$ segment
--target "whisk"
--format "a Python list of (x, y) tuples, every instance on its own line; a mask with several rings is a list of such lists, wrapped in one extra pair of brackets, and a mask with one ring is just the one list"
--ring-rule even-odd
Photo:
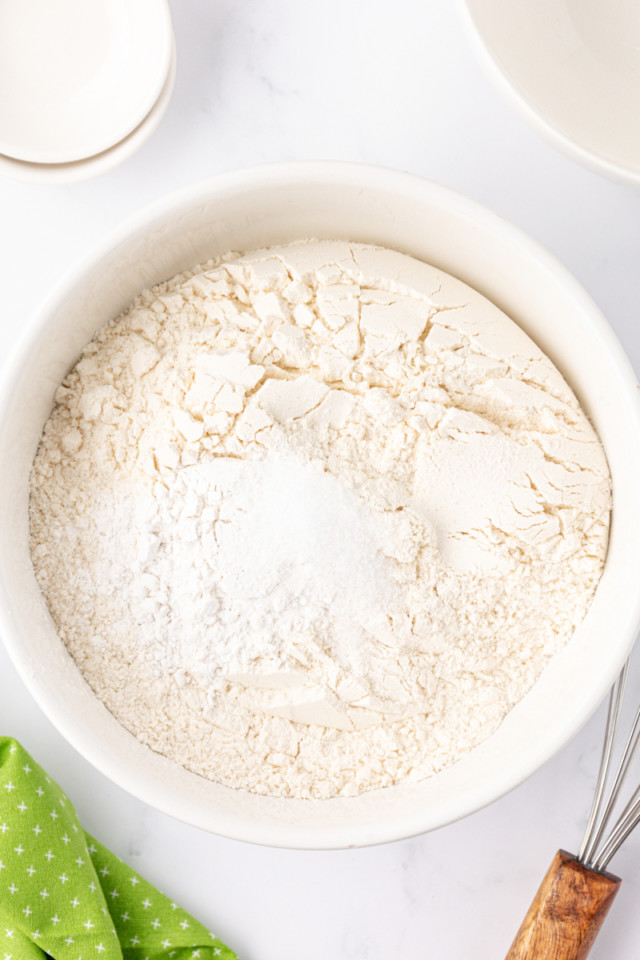
[(619, 888), (621, 879), (605, 871), (609, 862), (640, 820), (640, 786), (636, 789), (611, 826), (615, 809), (619, 807), (620, 794), (640, 737), (640, 706), (637, 711), (617, 766), (613, 774), (613, 753), (629, 666), (628, 660), (621, 671), (610, 694), (602, 756), (592, 805), (583, 841), (577, 857), (562, 850), (557, 852), (508, 953), (506, 960), (584, 960), (591, 948)]

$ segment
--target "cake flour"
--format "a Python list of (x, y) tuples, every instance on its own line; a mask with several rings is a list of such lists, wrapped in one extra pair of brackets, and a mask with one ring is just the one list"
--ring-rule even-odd
[(340, 242), (304, 242), (210, 262), (142, 294), (125, 314), (101, 330), (60, 387), (34, 463), (31, 481), (32, 556), (37, 577), (61, 637), (93, 689), (117, 718), (147, 744), (196, 772), (231, 786), (279, 796), (318, 797), (348, 795), (434, 774), (492, 733), (585, 615), (602, 570), (608, 538), (610, 482), (603, 450), (579, 404), (554, 366), (516, 325), (480, 295), (439, 271), (393, 251)]

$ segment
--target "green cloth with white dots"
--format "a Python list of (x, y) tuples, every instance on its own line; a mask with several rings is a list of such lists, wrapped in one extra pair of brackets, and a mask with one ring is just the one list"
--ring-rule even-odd
[(0, 960), (146, 960), (215, 960), (235, 960), (235, 954), (197, 921), (99, 843), (82, 830), (70, 800), (16, 740), (0, 736)]

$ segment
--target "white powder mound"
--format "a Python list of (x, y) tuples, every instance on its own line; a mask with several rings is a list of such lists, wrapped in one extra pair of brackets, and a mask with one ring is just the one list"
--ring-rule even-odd
[(278, 796), (346, 796), (435, 773), (490, 735), (584, 618), (603, 568), (608, 536), (610, 480), (603, 449), (573, 394), (550, 361), (513, 322), (480, 295), (445, 274), (397, 252), (357, 244), (307, 241), (210, 262), (142, 294), (125, 314), (102, 329), (62, 384), (35, 459), (31, 481), (32, 555), (36, 574), (61, 638), (97, 695), (140, 740), (198, 773), (237, 788)]

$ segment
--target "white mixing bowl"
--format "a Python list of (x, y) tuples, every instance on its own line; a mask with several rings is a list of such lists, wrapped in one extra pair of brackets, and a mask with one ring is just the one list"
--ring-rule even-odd
[[(5, 373), (0, 398), (0, 629), (14, 662), (39, 705), (74, 747), (109, 778), (148, 803), (187, 822), (230, 837), (288, 847), (323, 848), (370, 844), (408, 836), (444, 825), (486, 805), (522, 781), (570, 739), (602, 699), (632, 644), (640, 615), (640, 540), (636, 530), (640, 481), (640, 411), (635, 377), (610, 327), (578, 284), (557, 262), (521, 232), (481, 206), (442, 187), (402, 173), (346, 164), (294, 164), (259, 168), (217, 177), (182, 191), (143, 211), (114, 233), (58, 286), (29, 326)], [(244, 250), (304, 237), (343, 238), (393, 247), (445, 269), (482, 292), (515, 319), (549, 355), (571, 383), (604, 442), (614, 482), (614, 507), (610, 546), (604, 574), (587, 617), (566, 649), (553, 660), (529, 694), (509, 715), (497, 733), (450, 768), (425, 782), (384, 789), (355, 798), (308, 801), (266, 798), (236, 791), (200, 778), (142, 745), (111, 716), (89, 689), (58, 638), (33, 574), (28, 547), (28, 473), (56, 388), (88, 340), (104, 322), (120, 313), (141, 289), (229, 249)]]

